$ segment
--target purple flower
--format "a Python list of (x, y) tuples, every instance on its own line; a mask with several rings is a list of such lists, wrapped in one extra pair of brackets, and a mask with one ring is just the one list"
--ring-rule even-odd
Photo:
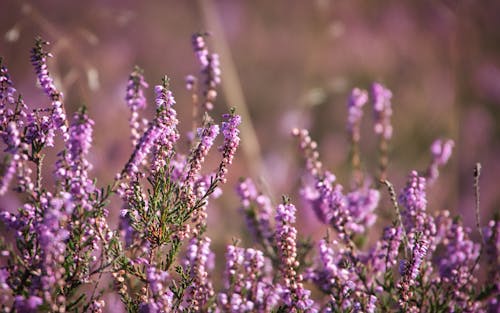
[[(213, 54), (209, 53), (205, 40), (205, 37), (209, 34), (203, 34), (197, 33), (192, 36), (192, 43), (195, 54), (201, 66), (201, 73), (204, 78), (204, 85), (203, 94), (204, 98), (203, 106), (205, 110), (210, 111), (213, 109), (213, 104), (217, 95), (216, 88), (220, 83), (220, 78), (221, 74), (218, 54)], [(190, 79), (187, 82), (188, 89), (192, 89), (194, 80)]]
[(205, 39), (204, 37), (208, 34), (201, 34), (197, 33), (192, 36), (192, 45), (196, 56), (202, 67), (204, 67), (208, 66), (208, 57), (209, 53), (207, 48), (206, 46)]
[(141, 166), (142, 165), (147, 163), (147, 157), (151, 152), (153, 148), (155, 142), (160, 135), (162, 131), (152, 122), (150, 126), (146, 131), (141, 137), (134, 150), (122, 173), (130, 177), (137, 175), (145, 175), (139, 171)]
[(409, 289), (417, 284), (416, 279), (420, 271), (421, 265), (428, 251), (429, 243), (426, 239), (418, 238), (413, 246), (411, 259), (409, 261), (403, 260), (400, 264), (400, 272), (402, 276), (401, 280), (398, 284), (398, 288), (400, 292), (400, 297), (399, 301), (400, 307), (406, 310), (411, 309), (414, 305), (409, 303), (413, 295), (412, 291)]
[(238, 183), (237, 188), (237, 193), (242, 204), (241, 210), (245, 215), (245, 217), (248, 228), (257, 242), (263, 241), (263, 245), (270, 245), (273, 241), (273, 231), (271, 227), (272, 206), (271, 201), (268, 197), (258, 192), (257, 188), (251, 179), (248, 178)]
[(34, 47), (31, 52), (31, 61), (37, 75), (38, 81), (43, 90), (49, 97), (52, 103), (50, 122), (51, 123), (49, 128), (54, 129), (60, 129), (63, 135), (64, 140), (68, 140), (67, 127), (67, 123), (66, 116), (62, 102), (62, 93), (58, 91), (48, 71), (47, 62), (47, 57), (53, 56), (43, 50), (43, 46), (50, 44), (39, 39), (37, 39)]
[(427, 205), (426, 190), (425, 192), (426, 185), (426, 181), (424, 177), (420, 177), (416, 171), (412, 171), (409, 176), (406, 187), (401, 192), (398, 199), (399, 204), (405, 208), (402, 212), (406, 229), (408, 232), (414, 229), (417, 231), (422, 231), (423, 227), (423, 221), (421, 216), (421, 212), (425, 211)]
[(180, 137), (177, 128), (178, 123), (176, 110), (173, 107), (175, 100), (171, 91), (167, 89), (167, 80), (165, 77), (164, 84), (155, 86), (156, 100), (155, 100), (157, 112), (156, 119), (155, 121), (161, 131), (153, 146), (153, 152), (152, 171), (155, 172), (167, 165), (167, 164), (171, 159), (174, 153), (174, 147), (177, 141)]
[(218, 300), (220, 307), (226, 311), (235, 312), (267, 312), (271, 309), (272, 305), (269, 301), (274, 293), (269, 279), (264, 278), (262, 271), (265, 263), (264, 257), (262, 252), (254, 249), (245, 249), (230, 245), (227, 248), (226, 256), (225, 285), (224, 291), (218, 295)]
[(26, 116), (25, 109), (26, 111), (26, 106), (21, 97), (15, 98), (16, 90), (8, 72), (8, 70), (2, 63), (2, 61), (0, 57), (0, 129), (5, 129), (7, 124), (12, 121), (16, 122), (18, 128), (22, 128), (24, 121), (20, 118), (25, 118)]
[(446, 164), (451, 156), (454, 145), (454, 140), (444, 140), (438, 139), (434, 141), (431, 147), (432, 160), (427, 170), (426, 176), (429, 183), (433, 182), (438, 178), (439, 174), (439, 166), (442, 166)]
[(240, 140), (239, 135), (240, 132), (238, 128), (241, 122), (241, 117), (232, 113), (230, 114), (224, 114), (223, 117), (228, 120), (222, 123), (222, 127), (221, 127), (224, 138), (224, 143), (219, 149), (223, 154), (223, 158), (218, 168), (216, 176), (222, 183), (226, 183), (226, 176), (228, 169), (228, 167), (233, 161), (235, 153), (239, 145)]
[(469, 283), (469, 279), (470, 271), (479, 255), (480, 246), (469, 239), (470, 230), (466, 229), (458, 223), (454, 223), (449, 229), (444, 241), (446, 252), (446, 257), (441, 259), (439, 263), (439, 270), (441, 279), (445, 282), (453, 284), (454, 287), (457, 291)]
[(34, 68), (37, 75), (38, 81), (43, 90), (52, 100), (56, 101), (60, 99), (61, 95), (54, 84), (53, 80), (50, 76), (47, 65), (47, 58), (52, 56), (52, 54), (48, 53), (43, 50), (43, 46), (48, 45), (50, 43), (42, 40), (39, 37), (36, 41), (35, 46), (31, 52), (31, 62)]
[(127, 105), (131, 111), (131, 115), (129, 119), (129, 124), (131, 129), (131, 133), (132, 143), (135, 146), (140, 137), (141, 131), (140, 126), (141, 126), (138, 120), (139, 115), (138, 111), (145, 108), (147, 104), (143, 89), (148, 87), (148, 85), (145, 81), (142, 72), (140, 68), (136, 67), (129, 77), (126, 90), (126, 95), (125, 99), (127, 103)]
[(88, 171), (92, 168), (86, 157), (90, 149), (92, 142), (92, 135), (94, 122), (88, 116), (84, 110), (75, 113), (69, 131), (69, 139), (66, 143), (66, 149), (58, 155), (60, 159), (57, 163), (56, 176), (72, 195), (74, 201), (78, 202), (87, 210), (92, 210), (92, 205), (87, 202), (88, 195), (93, 193), (96, 188), (93, 182), (89, 177)]
[(317, 150), (317, 143), (310, 138), (309, 132), (305, 129), (298, 129), (296, 128), (292, 130), (292, 135), (299, 138), (299, 145), (306, 160), (306, 169), (312, 176), (318, 180), (323, 180), (323, 173), (322, 164), (319, 158), (319, 153)]
[(177, 129), (178, 120), (177, 119), (177, 114), (173, 107), (175, 100), (171, 92), (167, 89), (168, 83), (168, 79), (164, 78), (162, 85), (155, 86), (156, 100), (155, 98), (156, 108), (156, 114), (155, 118), (150, 124), (148, 128), (139, 139), (133, 153), (121, 174), (130, 177), (137, 175), (145, 175), (139, 171), (141, 166), (149, 164), (148, 156), (151, 156), (151, 169), (154, 173), (167, 164), (168, 160), (173, 156), (173, 148), (179, 136)]
[(391, 140), (393, 130), (390, 119), (392, 115), (392, 109), (391, 104), (392, 92), (379, 83), (373, 83), (371, 91), (371, 95), (373, 103), (374, 117), (374, 132), (385, 140)]
[(10, 155), (5, 165), (4, 170), (0, 179), (0, 195), (3, 195), (7, 190), (10, 182), (14, 176), (17, 167), (20, 166), (21, 157), (18, 151), (21, 145), (20, 134), (15, 122), (12, 121), (7, 124), (6, 130), (4, 132), (0, 132), (2, 138), (7, 147), (5, 151), (9, 153)]
[(210, 250), (210, 239), (206, 237), (200, 238), (195, 237), (190, 240), (186, 256), (183, 263), (185, 269), (189, 268), (189, 272), (192, 282), (185, 292), (181, 309), (185, 309), (189, 308), (190, 310), (199, 311), (205, 310), (209, 299), (215, 294), (210, 280), (208, 271), (213, 267), (212, 260), (213, 256)]
[(360, 123), (362, 118), (363, 112), (363, 107), (368, 101), (368, 93), (364, 90), (358, 88), (354, 88), (351, 92), (348, 103), (348, 116), (347, 129), (349, 133), (351, 140), (356, 143), (360, 141)]
[(284, 281), (284, 290), (280, 293), (284, 303), (289, 309), (298, 310), (308, 310), (308, 312), (314, 312), (314, 303), (310, 298), (310, 291), (304, 288), (302, 282), (302, 276), (296, 272), (299, 265), (297, 258), (297, 230), (293, 225), (296, 219), (295, 215), (296, 209), (292, 203), (279, 204), (276, 211), (276, 227), (275, 238), (279, 256), (281, 273)]
[(146, 271), (146, 277), (150, 292), (148, 294), (149, 296), (146, 302), (141, 303), (142, 309), (143, 311), (147, 306), (147, 312), (165, 312), (172, 308), (173, 300), (174, 296), (173, 292), (169, 288), (170, 276), (168, 272), (157, 269), (155, 265), (148, 265)]
[(191, 154), (191, 157), (189, 161), (189, 169), (187, 173), (185, 184), (187, 186), (192, 186), (195, 180), (195, 178), (201, 169), (201, 166), (205, 159), (217, 136), (219, 132), (219, 126), (216, 124), (210, 124), (203, 128), (198, 128), (198, 134), (199, 142), (195, 149)]
[(374, 249), (370, 252), (369, 257), (369, 261), (374, 274), (374, 276), (380, 277), (397, 264), (397, 258), (399, 254), (399, 250), (402, 240), (403, 236), (403, 232), (401, 227), (390, 226), (385, 228), (384, 230), (382, 239), (378, 241)]
[(377, 217), (374, 213), (374, 211), (378, 206), (380, 198), (380, 193), (377, 189), (364, 188), (360, 188), (347, 194), (346, 198), (347, 206), (347, 210), (349, 213), (350, 221), (345, 225), (349, 232), (358, 233), (363, 233), (367, 227), (372, 226), (375, 222)]
[(23, 296), (16, 296), (15, 299), (15, 305), (14, 303), (17, 312), (24, 313), (33, 313), (38, 312), (38, 307), (43, 304), (43, 302), (42, 298), (35, 296), (31, 296), (27, 298)]

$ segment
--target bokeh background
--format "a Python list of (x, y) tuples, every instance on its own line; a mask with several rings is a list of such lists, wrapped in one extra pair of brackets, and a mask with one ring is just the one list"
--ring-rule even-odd
[[(349, 186), (348, 142), (346, 136), (347, 97), (353, 87), (368, 88), (373, 81), (381, 82), (393, 91), (393, 114), (394, 137), (390, 147), (389, 178), (400, 190), (410, 169), (424, 170), (430, 159), (429, 147), (435, 138), (452, 138), (456, 142), (454, 155), (429, 193), (429, 210), (447, 209), (462, 216), (466, 225), (474, 227), (473, 167), (476, 162), (482, 162), (481, 191), (481, 212), (483, 221), (499, 211), (500, 195), (497, 181), (500, 171), (500, 2), (491, 0), (360, 1), (356, 0), (266, 1), (203, 0), (197, 1), (156, 0), (152, 1), (112, 0), (63, 1), (49, 0), (30, 1), (0, 0), (0, 52), (18, 89), (30, 106), (47, 105), (48, 101), (35, 85), (35, 77), (29, 61), (29, 51), (37, 34), (50, 41), (53, 55), (49, 67), (65, 95), (67, 111), (73, 112), (84, 103), (95, 122), (94, 145), (91, 154), (95, 175), (102, 185), (110, 182), (126, 161), (132, 150), (127, 121), (129, 113), (124, 100), (127, 77), (135, 65), (142, 67), (147, 81), (153, 86), (166, 74), (171, 77), (171, 87), (176, 97), (182, 134), (190, 129), (191, 101), (184, 85), (185, 76), (200, 71), (190, 45), (191, 33), (207, 30), (213, 34), (208, 40), (211, 50), (221, 53), (223, 83), (214, 116), (219, 116), (231, 105), (244, 115), (243, 144), (224, 190), (225, 196), (217, 201), (210, 211), (209, 233), (218, 252), (233, 238), (244, 236), (243, 219), (237, 212), (238, 204), (233, 187), (239, 177), (252, 176), (278, 202), (281, 194), (289, 194), (300, 207), (297, 191), (300, 181), (302, 161), (289, 131), (294, 127), (308, 127), (318, 142), (323, 161), (338, 177), (339, 181)], [(364, 169), (375, 174), (377, 158), (375, 139), (372, 133), (371, 112), (367, 109), (365, 115), (361, 144)], [(323, 236), (325, 228), (318, 226), (311, 214), (299, 209), (304, 235)], [(0, 208), (13, 210), (19, 201), (13, 194), (0, 198)], [(153, 93), (151, 88), (147, 94), (150, 105), (145, 117), (153, 115)]]

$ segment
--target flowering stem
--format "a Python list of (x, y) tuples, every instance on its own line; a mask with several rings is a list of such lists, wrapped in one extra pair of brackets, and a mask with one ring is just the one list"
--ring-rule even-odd
[(403, 223), (400, 211), (396, 196), (396, 193), (393, 184), (391, 183), (387, 180), (384, 179), (380, 181), (380, 182), (386, 185), (388, 189), (389, 194), (395, 210), (396, 212), (396, 216), (398, 219), (398, 223), (402, 230), (403, 238), (404, 250), (405, 258), (406, 260), (408, 256), (407, 254), (407, 250), (409, 246), (409, 242), (404, 224)]

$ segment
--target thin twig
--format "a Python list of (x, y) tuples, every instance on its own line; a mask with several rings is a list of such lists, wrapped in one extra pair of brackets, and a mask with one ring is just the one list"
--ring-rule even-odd
[(480, 193), (479, 180), (481, 173), (481, 165), (480, 163), (476, 163), (474, 170), (474, 185), (475, 205), (475, 209), (476, 225), (482, 240), (484, 246), (484, 244), (486, 244), (484, 236), (483, 231), (480, 224)]

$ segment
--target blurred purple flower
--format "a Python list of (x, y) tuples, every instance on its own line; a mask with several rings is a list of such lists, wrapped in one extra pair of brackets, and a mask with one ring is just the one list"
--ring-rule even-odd
[(374, 132), (385, 140), (390, 140), (392, 136), (393, 130), (391, 122), (392, 110), (391, 104), (392, 92), (379, 83), (373, 83), (371, 91), (371, 95), (373, 103), (374, 117)]

